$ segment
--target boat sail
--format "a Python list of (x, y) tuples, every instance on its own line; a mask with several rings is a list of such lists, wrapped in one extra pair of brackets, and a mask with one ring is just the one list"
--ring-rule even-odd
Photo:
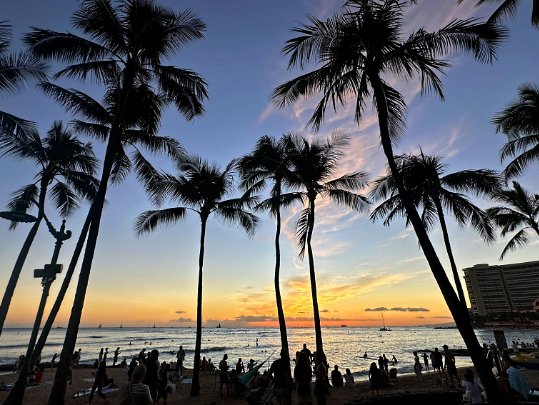
[(383, 327), (378, 330), (381, 331), (391, 331), (391, 329), (385, 326), (385, 321), (383, 313), (382, 314)]

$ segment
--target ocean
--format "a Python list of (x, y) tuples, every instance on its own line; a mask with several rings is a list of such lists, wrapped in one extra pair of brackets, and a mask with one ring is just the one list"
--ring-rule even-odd
[[(456, 349), (466, 347), (457, 329), (439, 329), (426, 327), (391, 327), (391, 331), (380, 331), (376, 328), (348, 327), (323, 328), (322, 333), (326, 355), (331, 369), (336, 363), (342, 371), (349, 367), (356, 380), (366, 380), (370, 363), (384, 353), (389, 360), (394, 355), (398, 361), (397, 367), (399, 374), (413, 374), (413, 351), (432, 350), (437, 346), (441, 351), (444, 344)], [(80, 364), (94, 364), (101, 348), (108, 348), (107, 365), (112, 365), (113, 351), (120, 346), (119, 364), (124, 357), (128, 362), (144, 348), (148, 351), (155, 349), (160, 351), (159, 361), (175, 361), (174, 353), (181, 344), (186, 352), (185, 366), (190, 369), (193, 365), (195, 338), (195, 328), (105, 327), (101, 328), (80, 328), (76, 348), (82, 348)], [(217, 365), (226, 352), (229, 362), (232, 367), (241, 357), (245, 365), (251, 358), (259, 363), (265, 361), (262, 371), (279, 357), (280, 335), (278, 328), (244, 328), (232, 329), (224, 328), (204, 328), (202, 338), (202, 355)], [(18, 356), (25, 353), (30, 335), (30, 328), (5, 328), (0, 337), (0, 364), (14, 364)], [(288, 335), (291, 357), (305, 345), (312, 351), (316, 350), (314, 328), (288, 328)], [(57, 328), (52, 330), (42, 354), (42, 361), (50, 361), (54, 353), (60, 354), (66, 329)], [(513, 340), (531, 345), (539, 335), (539, 329), (508, 329), (504, 331), (509, 347)], [(477, 329), (476, 334), (480, 343), (495, 343), (493, 329)], [(457, 367), (465, 367), (473, 364), (468, 356), (457, 356)], [(369, 358), (363, 358), (365, 351)]]

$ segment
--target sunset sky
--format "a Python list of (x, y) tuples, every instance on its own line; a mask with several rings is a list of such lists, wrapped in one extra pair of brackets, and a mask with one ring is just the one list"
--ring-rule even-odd
[[(273, 88), (302, 73), (299, 69), (287, 70), (288, 58), (281, 52), (286, 40), (295, 36), (290, 29), (308, 21), (307, 14), (323, 20), (339, 9), (341, 2), (328, 0), (242, 0), (220, 1), (198, 0), (160, 0), (160, 4), (179, 11), (190, 9), (207, 24), (205, 38), (191, 43), (168, 63), (197, 71), (208, 83), (209, 100), (205, 103), (206, 114), (188, 123), (172, 109), (166, 111), (159, 134), (176, 137), (188, 151), (223, 167), (230, 161), (250, 152), (262, 134), (278, 138), (287, 131), (323, 139), (337, 128), (351, 135), (351, 143), (342, 162), (342, 173), (358, 170), (367, 171), (371, 181), (384, 173), (386, 161), (379, 145), (377, 119), (369, 107), (359, 128), (353, 118), (353, 103), (327, 116), (325, 123), (316, 135), (306, 124), (318, 99), (313, 98), (279, 110), (268, 101)], [(448, 323), (452, 318), (413, 233), (400, 220), (387, 227), (370, 221), (367, 214), (352, 213), (320, 200), (313, 239), (322, 325), (381, 326), (381, 310), (388, 326)], [(188, 214), (183, 222), (138, 238), (132, 230), (136, 216), (153, 207), (133, 174), (122, 183), (109, 188), (81, 326), (149, 326), (194, 326), (196, 317), (196, 285), (200, 226), (198, 216)], [(394, 151), (398, 154), (422, 151), (441, 156), (447, 165), (447, 173), (467, 169), (504, 169), (498, 154), (506, 136), (496, 133), (491, 118), (516, 98), (518, 86), (526, 82), (538, 83), (539, 32), (530, 26), (531, 4), (521, 1), (517, 17), (507, 22), (511, 35), (498, 52), (498, 60), (490, 65), (479, 64), (467, 56), (451, 57), (453, 67), (443, 77), (445, 102), (431, 95), (421, 96), (418, 79), (407, 82), (387, 78), (404, 95), (407, 103), (407, 130)], [(260, 227), (252, 239), (241, 230), (210, 219), (207, 231), (204, 277), (203, 319), (206, 326), (260, 326), (277, 325), (273, 285), (275, 223), (266, 213), (260, 213)], [(312, 309), (307, 260), (300, 261), (294, 237), (294, 225), (299, 205), (284, 214), (282, 241), (282, 293), (288, 326), (312, 326)], [(33, 26), (61, 31), (74, 31), (69, 20), (78, 2), (71, 0), (24, 0), (0, 4), (0, 15), (13, 26), (13, 50), (21, 49), (20, 35)], [(31, 326), (41, 294), (40, 281), (33, 278), (33, 270), (49, 262), (55, 241), (43, 224), (27, 260), (7, 318), (7, 327)], [(457, 264), (460, 269), (480, 263), (497, 264), (537, 260), (538, 238), (533, 238), (528, 246), (508, 254), (502, 263), (498, 259), (507, 239), (499, 239), (488, 247), (473, 229), (462, 229), (449, 219), (449, 229)], [(438, 29), (455, 18), (486, 17), (492, 8), (474, 8), (475, 1), (421, 0), (405, 14), (409, 29)], [(0, 109), (36, 122), (43, 136), (55, 120), (69, 121), (72, 117), (54, 102), (31, 87), (14, 97), (1, 94)], [(37, 169), (29, 162), (0, 157), (0, 210), (4, 210), (12, 192), (32, 181)], [(0, 224), (0, 293), (4, 291), (9, 275), (30, 226), (23, 223), (12, 233), (6, 220)], [(74, 216), (67, 219), (67, 228), (73, 231), (74, 236), (63, 245), (59, 261), (67, 267), (88, 207), (84, 203)], [(536, 163), (518, 180), (528, 191), (539, 192)], [(65, 327), (71, 308), (78, 274), (75, 277), (56, 324)], [(443, 247), (440, 229), (436, 227), (430, 234), (440, 258), (450, 273)], [(70, 81), (67, 86), (86, 90), (99, 97), (100, 89)], [(159, 157), (149, 159), (160, 169), (169, 170), (171, 164)], [(49, 303), (53, 302), (64, 274), (52, 285)], [(49, 206), (48, 214), (58, 228), (62, 219)], [(103, 157), (103, 145), (93, 142), (97, 157)], [(478, 200), (478, 204), (486, 209), (490, 203)]]

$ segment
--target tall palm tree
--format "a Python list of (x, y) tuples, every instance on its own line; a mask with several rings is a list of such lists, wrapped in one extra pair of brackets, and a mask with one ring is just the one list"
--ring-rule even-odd
[(182, 205), (164, 209), (144, 211), (136, 220), (135, 229), (138, 235), (155, 230), (160, 226), (172, 224), (184, 218), (188, 209), (199, 214), (201, 225), (201, 233), (200, 237), (197, 297), (197, 320), (195, 349), (192, 382), (190, 396), (198, 396), (200, 392), (200, 361), (202, 330), (202, 282), (207, 222), (212, 213), (228, 223), (241, 225), (251, 237), (253, 235), (258, 222), (257, 217), (245, 209), (254, 206), (256, 200), (247, 193), (239, 198), (226, 199), (233, 190), (233, 169), (235, 161), (230, 162), (224, 170), (197, 157), (191, 156), (181, 159), (174, 161), (178, 172), (177, 176), (165, 173), (147, 183), (146, 187), (151, 199), (156, 205), (160, 205), (167, 199)]
[[(501, 3), (494, 11), (488, 21), (496, 22), (500, 21), (507, 17), (512, 17), (515, 15), (519, 5), (520, 5), (520, 0), (477, 0), (476, 6), (480, 6), (485, 3)], [(531, 0), (532, 9), (531, 14), (531, 20), (532, 26), (539, 28), (539, 0)], [(458, 0), (459, 5), (466, 0)]]
[(505, 133), (508, 138), (508, 142), (502, 147), (500, 155), (502, 161), (509, 156), (515, 158), (509, 163), (504, 171), (506, 178), (509, 179), (520, 175), (529, 164), (533, 161), (539, 160), (539, 89), (536, 85), (529, 83), (525, 83), (518, 88), (519, 99), (508, 106), (501, 112), (496, 115), (493, 121), (496, 126), (496, 131)]
[[(152, 152), (164, 152), (170, 156), (183, 155), (183, 150), (177, 141), (169, 137), (157, 136), (147, 137), (145, 130), (137, 129), (137, 122), (147, 115), (147, 110), (156, 110), (159, 105), (154, 105), (143, 92), (135, 88), (132, 93), (135, 102), (128, 109), (129, 113), (126, 117), (126, 122), (130, 122), (129, 129), (125, 131), (122, 141), (121, 147), (118, 151), (111, 175), (114, 182), (119, 182), (130, 172), (133, 166), (139, 177), (148, 180), (156, 171), (145, 158), (138, 145)], [(113, 126), (114, 118), (111, 114), (114, 109), (114, 91), (106, 96), (102, 104), (82, 92), (72, 89), (66, 89), (52, 83), (44, 82), (38, 85), (43, 91), (64, 106), (67, 110), (79, 115), (84, 119), (72, 120), (73, 127), (79, 132), (98, 139), (106, 139)], [(68, 289), (86, 239), (91, 221), (88, 216), (83, 226), (71, 260), (64, 277), (62, 284), (55, 301), (44, 324), (33, 354), (32, 366), (40, 356)], [(127, 149), (133, 149), (132, 158), (127, 157)], [(151, 113), (148, 120), (152, 121), (155, 119)], [(147, 100), (144, 102), (136, 102), (136, 100)]]
[[(11, 26), (5, 21), (0, 21), (0, 93), (14, 93), (19, 90), (31, 80), (46, 80), (46, 75), (47, 65), (27, 52), (10, 53), (9, 50), (12, 35)], [(20, 136), (25, 136), (36, 131), (34, 123), (0, 110), (0, 137), (5, 133)]]
[[(70, 129), (64, 126), (62, 122), (56, 120), (42, 140), (35, 132), (29, 133), (27, 137), (19, 137), (14, 134), (4, 137), (4, 143), (0, 146), (0, 150), (5, 155), (12, 155), (20, 159), (32, 160), (39, 169), (35, 176), (35, 182), (24, 186), (15, 192), (12, 199), (9, 203), (9, 208), (15, 210), (23, 205), (26, 210), (34, 206), (38, 209), (37, 219), (30, 230), (20, 251), (13, 269), (0, 305), (0, 333), (1, 333), (20, 274), (44, 215), (46, 202), (49, 196), (62, 217), (66, 217), (73, 213), (78, 207), (78, 201), (83, 198), (91, 201), (97, 192), (98, 182), (94, 176), (98, 164), (90, 144), (85, 144), (76, 139)], [(11, 222), (11, 229), (16, 228), (16, 222)]]
[(288, 350), (288, 343), (286, 323), (282, 302), (280, 287), (280, 260), (281, 207), (286, 206), (292, 202), (294, 198), (289, 194), (283, 192), (283, 186), (289, 183), (288, 179), (292, 178), (290, 156), (291, 134), (285, 134), (277, 141), (269, 136), (264, 136), (259, 139), (253, 151), (238, 160), (237, 165), (241, 178), (240, 187), (255, 192), (264, 188), (267, 182), (271, 180), (272, 184), (269, 198), (259, 203), (255, 208), (266, 210), (276, 219), (276, 229), (274, 242), (275, 251), (274, 285), (278, 318), (282, 348)]
[(512, 232), (517, 231), (511, 238), (502, 251), (500, 258), (501, 261), (509, 251), (525, 246), (528, 242), (528, 230), (533, 230), (539, 237), (539, 194), (532, 194), (525, 190), (518, 182), (514, 181), (512, 183), (513, 189), (500, 190), (493, 194), (491, 198), (504, 205), (492, 207), (487, 210), (487, 215), (501, 228), (499, 236), (504, 237)]
[(497, 47), (507, 33), (495, 24), (482, 24), (475, 20), (455, 20), (434, 33), (421, 28), (403, 39), (403, 15), (406, 4), (395, 0), (348, 0), (342, 12), (324, 21), (311, 17), (309, 25), (303, 25), (293, 30), (300, 35), (287, 41), (284, 52), (290, 55), (289, 68), (315, 63), (322, 66), (278, 86), (274, 91), (272, 97), (277, 106), (283, 107), (304, 97), (321, 94), (321, 98), (309, 122), (316, 130), (322, 125), (328, 103), (335, 107), (351, 101), (355, 106), (355, 120), (360, 122), (366, 102), (371, 99), (376, 109), (380, 133), (380, 141), (390, 169), (427, 261), (471, 355), (474, 364), (490, 398), (497, 398), (498, 389), (492, 372), (484, 358), (467, 312), (463, 308), (448, 278), (416, 210), (412, 199), (405, 189), (393, 155), (393, 144), (402, 133), (405, 123), (404, 113), (405, 102), (401, 94), (384, 79), (389, 75), (397, 75), (401, 80), (420, 76), (423, 91), (432, 91), (442, 97), (442, 84), (438, 75), (451, 65), (449, 61), (442, 58), (449, 53), (459, 51), (471, 52), (478, 61), (490, 62), (495, 55)]
[(293, 137), (294, 149), (291, 155), (292, 165), (295, 177), (292, 183), (294, 187), (300, 188), (298, 194), (303, 201), (305, 207), (301, 212), (296, 223), (296, 234), (300, 250), (299, 257), (303, 258), (307, 249), (315, 331), (316, 352), (321, 355), (320, 360), (325, 359), (318, 302), (314, 256), (312, 246), (312, 239), (315, 223), (316, 202), (317, 198), (325, 198), (347, 208), (360, 212), (365, 210), (369, 202), (366, 197), (357, 192), (367, 185), (365, 172), (357, 171), (335, 177), (339, 167), (339, 161), (349, 140), (348, 136), (336, 133), (326, 142), (316, 141), (311, 142), (306, 139), (297, 136)]
[[(465, 297), (449, 238), (445, 214), (445, 209), (452, 215), (460, 226), (472, 225), (486, 242), (492, 242), (495, 238), (493, 229), (489, 219), (485, 212), (469, 200), (462, 192), (466, 192), (485, 196), (489, 195), (495, 190), (500, 188), (502, 183), (498, 173), (489, 169), (466, 170), (445, 174), (446, 166), (438, 156), (425, 156), (422, 151), (419, 155), (409, 155), (395, 156), (397, 165), (406, 189), (410, 194), (417, 208), (422, 208), (421, 218), (424, 226), (427, 231), (432, 228), (438, 218), (442, 232), (445, 246), (450, 263), (456, 288), (462, 305), (466, 305)], [(388, 225), (395, 216), (401, 216), (407, 219), (407, 213), (398, 192), (392, 175), (389, 174), (375, 181), (370, 197), (376, 201), (385, 200), (370, 213), (372, 221), (384, 217), (384, 225)]]
[[(178, 51), (183, 45), (203, 37), (204, 23), (189, 11), (177, 13), (156, 4), (151, 0), (120, 0), (115, 8), (110, 0), (88, 0), (83, 2), (73, 16), (74, 27), (81, 30), (84, 36), (38, 28), (33, 28), (24, 38), (33, 55), (47, 59), (56, 59), (69, 65), (56, 74), (55, 78), (62, 77), (84, 79), (92, 77), (105, 87), (109, 103), (113, 108), (110, 112), (113, 122), (107, 137), (107, 144), (98, 194), (88, 213), (90, 225), (77, 288), (59, 364), (49, 399), (51, 405), (64, 403), (71, 356), (74, 350), (98, 236), (103, 209), (109, 181), (122, 152), (122, 138), (130, 136), (130, 129), (137, 128), (144, 131), (149, 144), (158, 130), (162, 108), (171, 103), (188, 121), (203, 113), (202, 101), (207, 97), (206, 84), (202, 78), (193, 71), (163, 64), (164, 60)], [(132, 107), (139, 111), (145, 109), (137, 121), (129, 113)], [(120, 176), (126, 172), (116, 171)]]

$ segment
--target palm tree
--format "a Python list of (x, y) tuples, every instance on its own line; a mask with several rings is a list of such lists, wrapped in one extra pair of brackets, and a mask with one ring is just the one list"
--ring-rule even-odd
[(495, 379), (485, 359), (469, 318), (451, 284), (424, 227), (410, 195), (406, 192), (393, 155), (393, 144), (402, 132), (405, 124), (404, 114), (405, 102), (401, 94), (383, 78), (387, 75), (397, 75), (401, 79), (410, 79), (418, 75), (424, 92), (431, 90), (443, 98), (441, 81), (438, 75), (451, 65), (441, 57), (451, 52), (460, 51), (471, 52), (476, 59), (483, 62), (490, 62), (495, 55), (497, 46), (506, 35), (504, 30), (493, 24), (483, 24), (473, 20), (456, 20), (437, 31), (431, 32), (421, 29), (411, 33), (406, 40), (402, 38), (405, 3), (394, 0), (348, 0), (342, 12), (324, 21), (311, 17), (309, 25), (303, 25), (293, 30), (300, 35), (287, 41), (284, 52), (290, 55), (289, 68), (298, 66), (302, 68), (308, 63), (320, 63), (320, 67), (282, 84), (275, 89), (272, 96), (277, 106), (282, 107), (305, 97), (321, 94), (321, 98), (309, 122), (316, 130), (322, 125), (328, 102), (335, 108), (352, 100), (355, 106), (355, 120), (359, 122), (363, 116), (364, 107), (371, 96), (377, 113), (382, 148), (404, 205), (430, 267), (470, 353), (475, 366), (490, 398), (499, 398)]
[(247, 190), (257, 191), (263, 189), (270, 180), (273, 184), (269, 198), (259, 203), (255, 208), (266, 210), (276, 218), (276, 229), (274, 242), (275, 250), (274, 288), (282, 348), (288, 350), (288, 342), (286, 324), (280, 289), (280, 244), (281, 222), (281, 207), (286, 206), (293, 201), (293, 196), (287, 193), (283, 194), (283, 183), (286, 185), (292, 176), (290, 158), (291, 134), (285, 134), (277, 141), (268, 136), (261, 137), (258, 141), (253, 152), (239, 159), (237, 165), (241, 178), (241, 187)]
[[(182, 115), (189, 120), (203, 113), (202, 101), (207, 97), (206, 84), (202, 78), (192, 71), (162, 64), (163, 60), (178, 51), (180, 47), (196, 39), (202, 38), (205, 25), (189, 11), (177, 13), (155, 4), (152, 0), (121, 0), (115, 8), (109, 0), (89, 0), (83, 2), (72, 18), (74, 26), (84, 32), (85, 37), (70, 33), (62, 33), (35, 27), (23, 38), (33, 55), (47, 59), (56, 59), (69, 65), (56, 74), (55, 78), (62, 77), (84, 79), (91, 77), (105, 86), (108, 103), (113, 109), (109, 112), (113, 120), (107, 136), (107, 143), (98, 193), (88, 213), (90, 225), (77, 288), (59, 364), (49, 399), (51, 405), (64, 403), (71, 356), (75, 345), (98, 236), (102, 213), (109, 180), (122, 178), (127, 172), (115, 170), (128, 166), (117, 166), (118, 161), (126, 162), (127, 158), (122, 152), (122, 140), (131, 136), (130, 129), (137, 128), (144, 132), (148, 144), (157, 149), (151, 142), (158, 129), (162, 109), (168, 104), (173, 104)], [(130, 107), (144, 113), (137, 119), (130, 113)]]
[(332, 137), (325, 142), (316, 141), (310, 142), (306, 139), (297, 136), (293, 138), (294, 150), (291, 154), (291, 158), (295, 179), (291, 179), (293, 187), (301, 188), (298, 193), (305, 205), (296, 222), (296, 234), (300, 250), (299, 257), (303, 258), (307, 248), (315, 330), (316, 352), (322, 356), (318, 359), (324, 361), (325, 357), (324, 353), (318, 302), (314, 256), (311, 243), (314, 229), (316, 201), (317, 197), (326, 198), (340, 205), (360, 212), (365, 210), (369, 202), (364, 196), (357, 192), (366, 186), (366, 173), (359, 171), (345, 174), (335, 178), (336, 172), (339, 168), (339, 160), (349, 140), (348, 136), (337, 133), (334, 133)]
[(508, 157), (516, 157), (507, 166), (504, 172), (506, 178), (509, 179), (520, 175), (531, 162), (539, 159), (539, 88), (535, 85), (528, 83), (520, 86), (518, 90), (519, 95), (519, 99), (512, 103), (501, 112), (496, 115), (493, 121), (496, 126), (496, 131), (505, 133), (508, 138), (508, 142), (502, 147), (500, 155), (502, 161)]
[[(32, 79), (40, 81), (46, 79), (46, 75), (47, 65), (34, 57), (28, 53), (22, 52), (9, 54), (9, 48), (11, 41), (11, 26), (5, 21), (0, 21), (0, 92), (5, 93), (13, 93), (19, 90)], [(18, 136), (25, 136), (37, 132), (34, 123), (15, 116), (4, 111), (0, 111), (0, 145), (5, 134), (14, 134)]]
[[(515, 15), (520, 2), (519, 0), (477, 0), (476, 6), (480, 6), (484, 3), (501, 3), (495, 10), (489, 19), (489, 21), (496, 22), (503, 20), (506, 17), (512, 17)], [(531, 18), (531, 22), (533, 27), (539, 27), (539, 0), (531, 0), (532, 7)], [(465, 0), (458, 0), (459, 5)]]
[[(111, 176), (114, 182), (119, 182), (130, 172), (133, 165), (139, 177), (148, 180), (155, 174), (155, 170), (144, 156), (137, 145), (140, 145), (153, 152), (165, 152), (170, 156), (183, 155), (183, 150), (177, 141), (168, 137), (158, 136), (146, 137), (146, 132), (136, 128), (137, 122), (147, 114), (146, 110), (155, 110), (156, 106), (152, 105), (151, 100), (144, 103), (135, 103), (129, 107), (129, 115), (126, 115), (126, 122), (131, 122), (130, 129), (126, 131), (122, 139), (122, 145), (116, 156)], [(83, 116), (84, 120), (78, 119), (72, 121), (72, 125), (78, 132), (83, 133), (98, 139), (106, 139), (111, 131), (114, 119), (110, 112), (114, 110), (113, 102), (116, 98), (113, 94), (106, 96), (103, 105), (87, 95), (79, 91), (71, 89), (66, 89), (48, 82), (44, 82), (39, 85), (42, 90), (72, 112)], [(36, 344), (31, 364), (33, 365), (42, 352), (49, 333), (53, 325), (68, 288), (86, 239), (91, 221), (88, 216), (83, 226), (71, 260), (66, 272), (60, 289)], [(126, 148), (134, 149), (131, 159), (127, 156)], [(145, 95), (141, 94), (135, 98), (146, 99)], [(150, 113), (149, 121), (153, 121), (154, 119)], [(136, 94), (140, 90), (136, 89), (131, 94)]]
[[(410, 194), (416, 206), (422, 208), (421, 218), (424, 226), (427, 231), (433, 227), (437, 218), (441, 227), (445, 246), (449, 259), (458, 295), (462, 304), (466, 305), (465, 297), (451, 246), (444, 212), (444, 208), (451, 213), (460, 226), (472, 225), (486, 242), (492, 242), (495, 238), (492, 226), (485, 212), (470, 201), (462, 192), (470, 192), (476, 195), (490, 195), (492, 191), (500, 188), (501, 182), (499, 174), (495, 171), (486, 169), (458, 171), (444, 175), (446, 167), (438, 156), (425, 156), (422, 151), (419, 155), (408, 155), (396, 156), (396, 161), (406, 189)], [(375, 200), (385, 200), (371, 212), (372, 221), (384, 217), (384, 225), (388, 225), (395, 216), (407, 217), (406, 210), (399, 195), (393, 176), (389, 174), (375, 181), (370, 197)]]
[(528, 243), (528, 230), (533, 230), (539, 237), (539, 194), (534, 194), (528, 193), (518, 182), (514, 181), (512, 183), (513, 189), (500, 190), (493, 194), (492, 198), (503, 205), (494, 207), (487, 209), (487, 214), (501, 229), (500, 236), (503, 237), (512, 232), (517, 231), (511, 238), (502, 251), (500, 258), (501, 261), (509, 251), (524, 246)]
[[(59, 121), (55, 121), (45, 136), (42, 140), (36, 133), (30, 132), (27, 137), (20, 137), (13, 134), (10, 138), (6, 135), (0, 149), (4, 155), (13, 155), (20, 159), (29, 159), (35, 162), (39, 169), (35, 176), (35, 182), (24, 186), (15, 192), (9, 204), (10, 209), (15, 210), (23, 205), (25, 209), (35, 206), (38, 211), (37, 219), (30, 230), (20, 251), (13, 269), (0, 306), (0, 333), (1, 333), (20, 274), (33, 242), (45, 213), (45, 205), (49, 195), (62, 217), (66, 217), (73, 213), (78, 207), (78, 201), (82, 198), (91, 201), (97, 191), (98, 183), (94, 176), (98, 163), (94, 156), (91, 144), (85, 144), (76, 139), (72, 132)], [(12, 221), (11, 229), (15, 228), (17, 223)]]
[(159, 179), (146, 183), (146, 187), (152, 201), (157, 205), (161, 205), (166, 198), (185, 206), (176, 206), (169, 208), (145, 211), (136, 219), (135, 230), (138, 235), (152, 231), (160, 226), (172, 224), (184, 218), (188, 209), (199, 214), (201, 225), (201, 233), (200, 237), (197, 300), (197, 317), (196, 336), (192, 382), (190, 396), (198, 396), (200, 392), (200, 381), (199, 377), (202, 330), (202, 282), (207, 222), (211, 214), (215, 214), (227, 223), (241, 225), (251, 237), (253, 235), (258, 222), (258, 218), (244, 208), (253, 206), (256, 201), (247, 193), (239, 198), (225, 199), (233, 190), (233, 168), (236, 162), (233, 161), (223, 170), (202, 160), (198, 157), (191, 156), (174, 161), (178, 171), (177, 177), (170, 174), (161, 174)]

